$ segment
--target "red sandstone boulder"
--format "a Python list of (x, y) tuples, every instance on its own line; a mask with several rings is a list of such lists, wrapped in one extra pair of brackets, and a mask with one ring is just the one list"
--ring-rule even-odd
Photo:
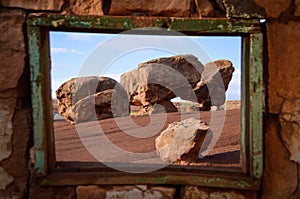
[(129, 105), (126, 92), (122, 88), (119, 83), (112, 79), (107, 77), (89, 76), (91, 77), (86, 77), (74, 78), (64, 83), (57, 89), (56, 93), (58, 101), (58, 110), (61, 115), (68, 121), (72, 123), (76, 123), (80, 122), (121, 116), (125, 116), (129, 115)]
[[(201, 78), (194, 89), (195, 94), (196, 94), (198, 101), (200, 105), (200, 110), (210, 110), (211, 106), (216, 106), (218, 107), (224, 104), (226, 100), (226, 95), (225, 95), (232, 77), (234, 70), (232, 63), (228, 60), (219, 60), (211, 62), (204, 65), (204, 70), (202, 74)], [(189, 97), (183, 96), (182, 95), (182, 99), (190, 100)]]
[(231, 62), (227, 60), (219, 60), (202, 65), (195, 56), (188, 54), (186, 55), (181, 55), (164, 58), (155, 59), (144, 63), (139, 64), (138, 69), (125, 73), (121, 77), (121, 84), (130, 95), (130, 105), (143, 106), (144, 110), (140, 110), (142, 114), (148, 113), (155, 104), (160, 104), (167, 102), (176, 97), (180, 97), (185, 100), (196, 102), (200, 103), (201, 110), (210, 110), (211, 106), (220, 106), (224, 104), (225, 100), (225, 93), (232, 76), (234, 69)]
[[(204, 69), (204, 66), (199, 62), (195, 56), (191, 55), (180, 55), (171, 57), (155, 59), (144, 63), (139, 64), (138, 69), (125, 73), (121, 77), (121, 84), (129, 94), (130, 98), (130, 105), (143, 106), (144, 110), (142, 112), (146, 113), (156, 104), (161, 104), (164, 102), (171, 102), (169, 101), (177, 96), (186, 95), (192, 95), (193, 91), (192, 87), (195, 87), (201, 77), (201, 73)], [(174, 108), (172, 108), (173, 113)]]

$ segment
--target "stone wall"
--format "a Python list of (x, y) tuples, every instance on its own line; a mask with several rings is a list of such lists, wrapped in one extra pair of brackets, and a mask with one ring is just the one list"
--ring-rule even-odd
[[(0, 0), (0, 198), (104, 198), (105, 194), (109, 198), (120, 196), (124, 198), (136, 197), (153, 198), (269, 198), (300, 198), (300, 94), (299, 90), (300, 86), (300, 0), (213, 0), (123, 0), (27, 0)], [(106, 187), (90, 186), (68, 187), (39, 187), (34, 176), (30, 175), (32, 166), (29, 156), (29, 150), (32, 145), (32, 130), (29, 71), (27, 42), (25, 22), (27, 15), (34, 12), (86, 15), (119, 15), (142, 16), (197, 17), (256, 18), (267, 18), (266, 37), (266, 64), (264, 69), (266, 90), (266, 107), (264, 123), (264, 174), (263, 183), (260, 191), (255, 193), (233, 190), (220, 190), (189, 186), (176, 187), (172, 186), (116, 186)]]

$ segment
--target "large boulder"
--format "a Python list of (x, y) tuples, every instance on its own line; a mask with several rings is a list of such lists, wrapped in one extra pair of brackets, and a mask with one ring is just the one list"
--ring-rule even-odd
[(93, 94), (95, 95), (90, 95), (80, 100), (72, 107), (73, 119), (77, 123), (87, 121), (116, 117), (129, 116), (129, 102), (125, 100), (121, 100), (127, 98), (126, 93), (121, 90), (117, 89), (111, 89)]
[(218, 106), (223, 105), (225, 101), (225, 92), (232, 77), (234, 70), (231, 62), (227, 60), (218, 60), (204, 65), (194, 56), (190, 54), (185, 55), (180, 55), (164, 58), (155, 59), (144, 63), (139, 64), (138, 68), (132, 71), (125, 73), (121, 76), (121, 84), (129, 94), (130, 98), (130, 105), (143, 106), (144, 110), (140, 111), (146, 113), (156, 104), (161, 104), (164, 102), (170, 102), (170, 100), (176, 97), (180, 97), (183, 99), (200, 103), (202, 110), (210, 110), (211, 105)]
[(120, 116), (125, 116), (129, 115), (129, 104), (126, 91), (122, 88), (118, 82), (110, 78), (106, 77), (89, 76), (87, 77), (73, 78), (66, 82), (61, 85), (56, 91), (56, 95), (58, 102), (58, 110), (61, 115), (68, 121), (74, 124), (80, 122), (93, 120), (98, 119), (108, 118)]
[(176, 122), (169, 124), (168, 128), (166, 129), (156, 138), (155, 143), (156, 150), (161, 160), (167, 163), (175, 163), (188, 164), (197, 160), (199, 155), (198, 155), (203, 142), (206, 135), (210, 127), (200, 120), (197, 120), (193, 118), (189, 118), (180, 122)]
[(130, 97), (130, 104), (138, 106), (144, 106), (153, 105), (164, 101), (168, 101), (176, 97), (176, 95), (182, 95), (189, 90), (184, 89), (191, 86), (191, 84), (194, 88), (201, 77), (201, 73), (204, 69), (203, 65), (199, 62), (198, 62), (196, 57), (192, 55), (179, 55), (171, 57), (155, 59), (144, 63), (139, 64), (138, 69), (122, 74), (120, 81), (121, 84), (125, 89), (128, 93)]
[[(201, 110), (210, 110), (211, 106), (216, 106), (218, 107), (224, 104), (226, 100), (226, 95), (225, 95), (232, 77), (234, 70), (234, 68), (231, 61), (227, 60), (218, 60), (216, 61), (210, 62), (204, 65), (205, 70), (203, 72), (201, 78), (194, 89), (194, 91), (197, 97), (198, 102), (201, 106)], [(190, 100), (189, 97), (183, 96), (182, 95), (182, 99)]]

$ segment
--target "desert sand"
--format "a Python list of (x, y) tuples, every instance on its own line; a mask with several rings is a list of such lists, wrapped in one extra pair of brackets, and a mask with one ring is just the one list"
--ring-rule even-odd
[[(55, 121), (54, 125), (56, 157), (57, 161), (86, 162), (120, 162), (127, 163), (131, 162), (136, 163), (157, 163), (159, 158), (156, 154), (155, 149), (155, 138), (167, 127), (169, 123), (183, 119), (192, 117), (203, 120), (209, 125), (212, 115), (219, 111), (211, 112), (206, 112), (177, 113), (159, 114), (152, 114), (152, 119), (148, 116), (133, 116), (121, 118), (113, 118), (97, 121), (86, 122), (75, 125), (71, 125), (65, 121)], [(226, 115), (222, 132), (216, 144), (206, 157), (197, 160), (189, 165), (206, 167), (211, 166), (232, 167), (236, 168), (240, 167), (240, 108), (223, 111)], [(143, 156), (136, 159), (128, 156), (129, 153), (140, 154)], [(218, 116), (213, 116), (213, 121), (223, 120)], [(111, 145), (116, 146), (116, 150), (126, 151), (122, 153), (115, 152), (115, 148), (112, 148)], [(100, 128), (103, 134), (99, 133)], [(145, 156), (142, 154), (151, 154)], [(127, 135), (128, 131), (131, 135)], [(167, 120), (164, 122), (164, 117)]]

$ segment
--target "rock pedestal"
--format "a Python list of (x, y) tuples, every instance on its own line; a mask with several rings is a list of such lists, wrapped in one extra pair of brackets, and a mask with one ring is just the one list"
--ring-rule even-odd
[[(204, 65), (204, 70), (201, 76), (201, 78), (197, 83), (196, 87), (194, 87), (194, 91), (197, 98), (199, 104), (201, 105), (200, 110), (207, 111), (211, 109), (211, 106), (220, 106), (224, 104), (226, 100), (226, 95), (225, 95), (232, 77), (234, 70), (234, 68), (229, 60), (219, 60), (211, 62)], [(194, 101), (187, 97), (183, 96), (182, 99)]]

